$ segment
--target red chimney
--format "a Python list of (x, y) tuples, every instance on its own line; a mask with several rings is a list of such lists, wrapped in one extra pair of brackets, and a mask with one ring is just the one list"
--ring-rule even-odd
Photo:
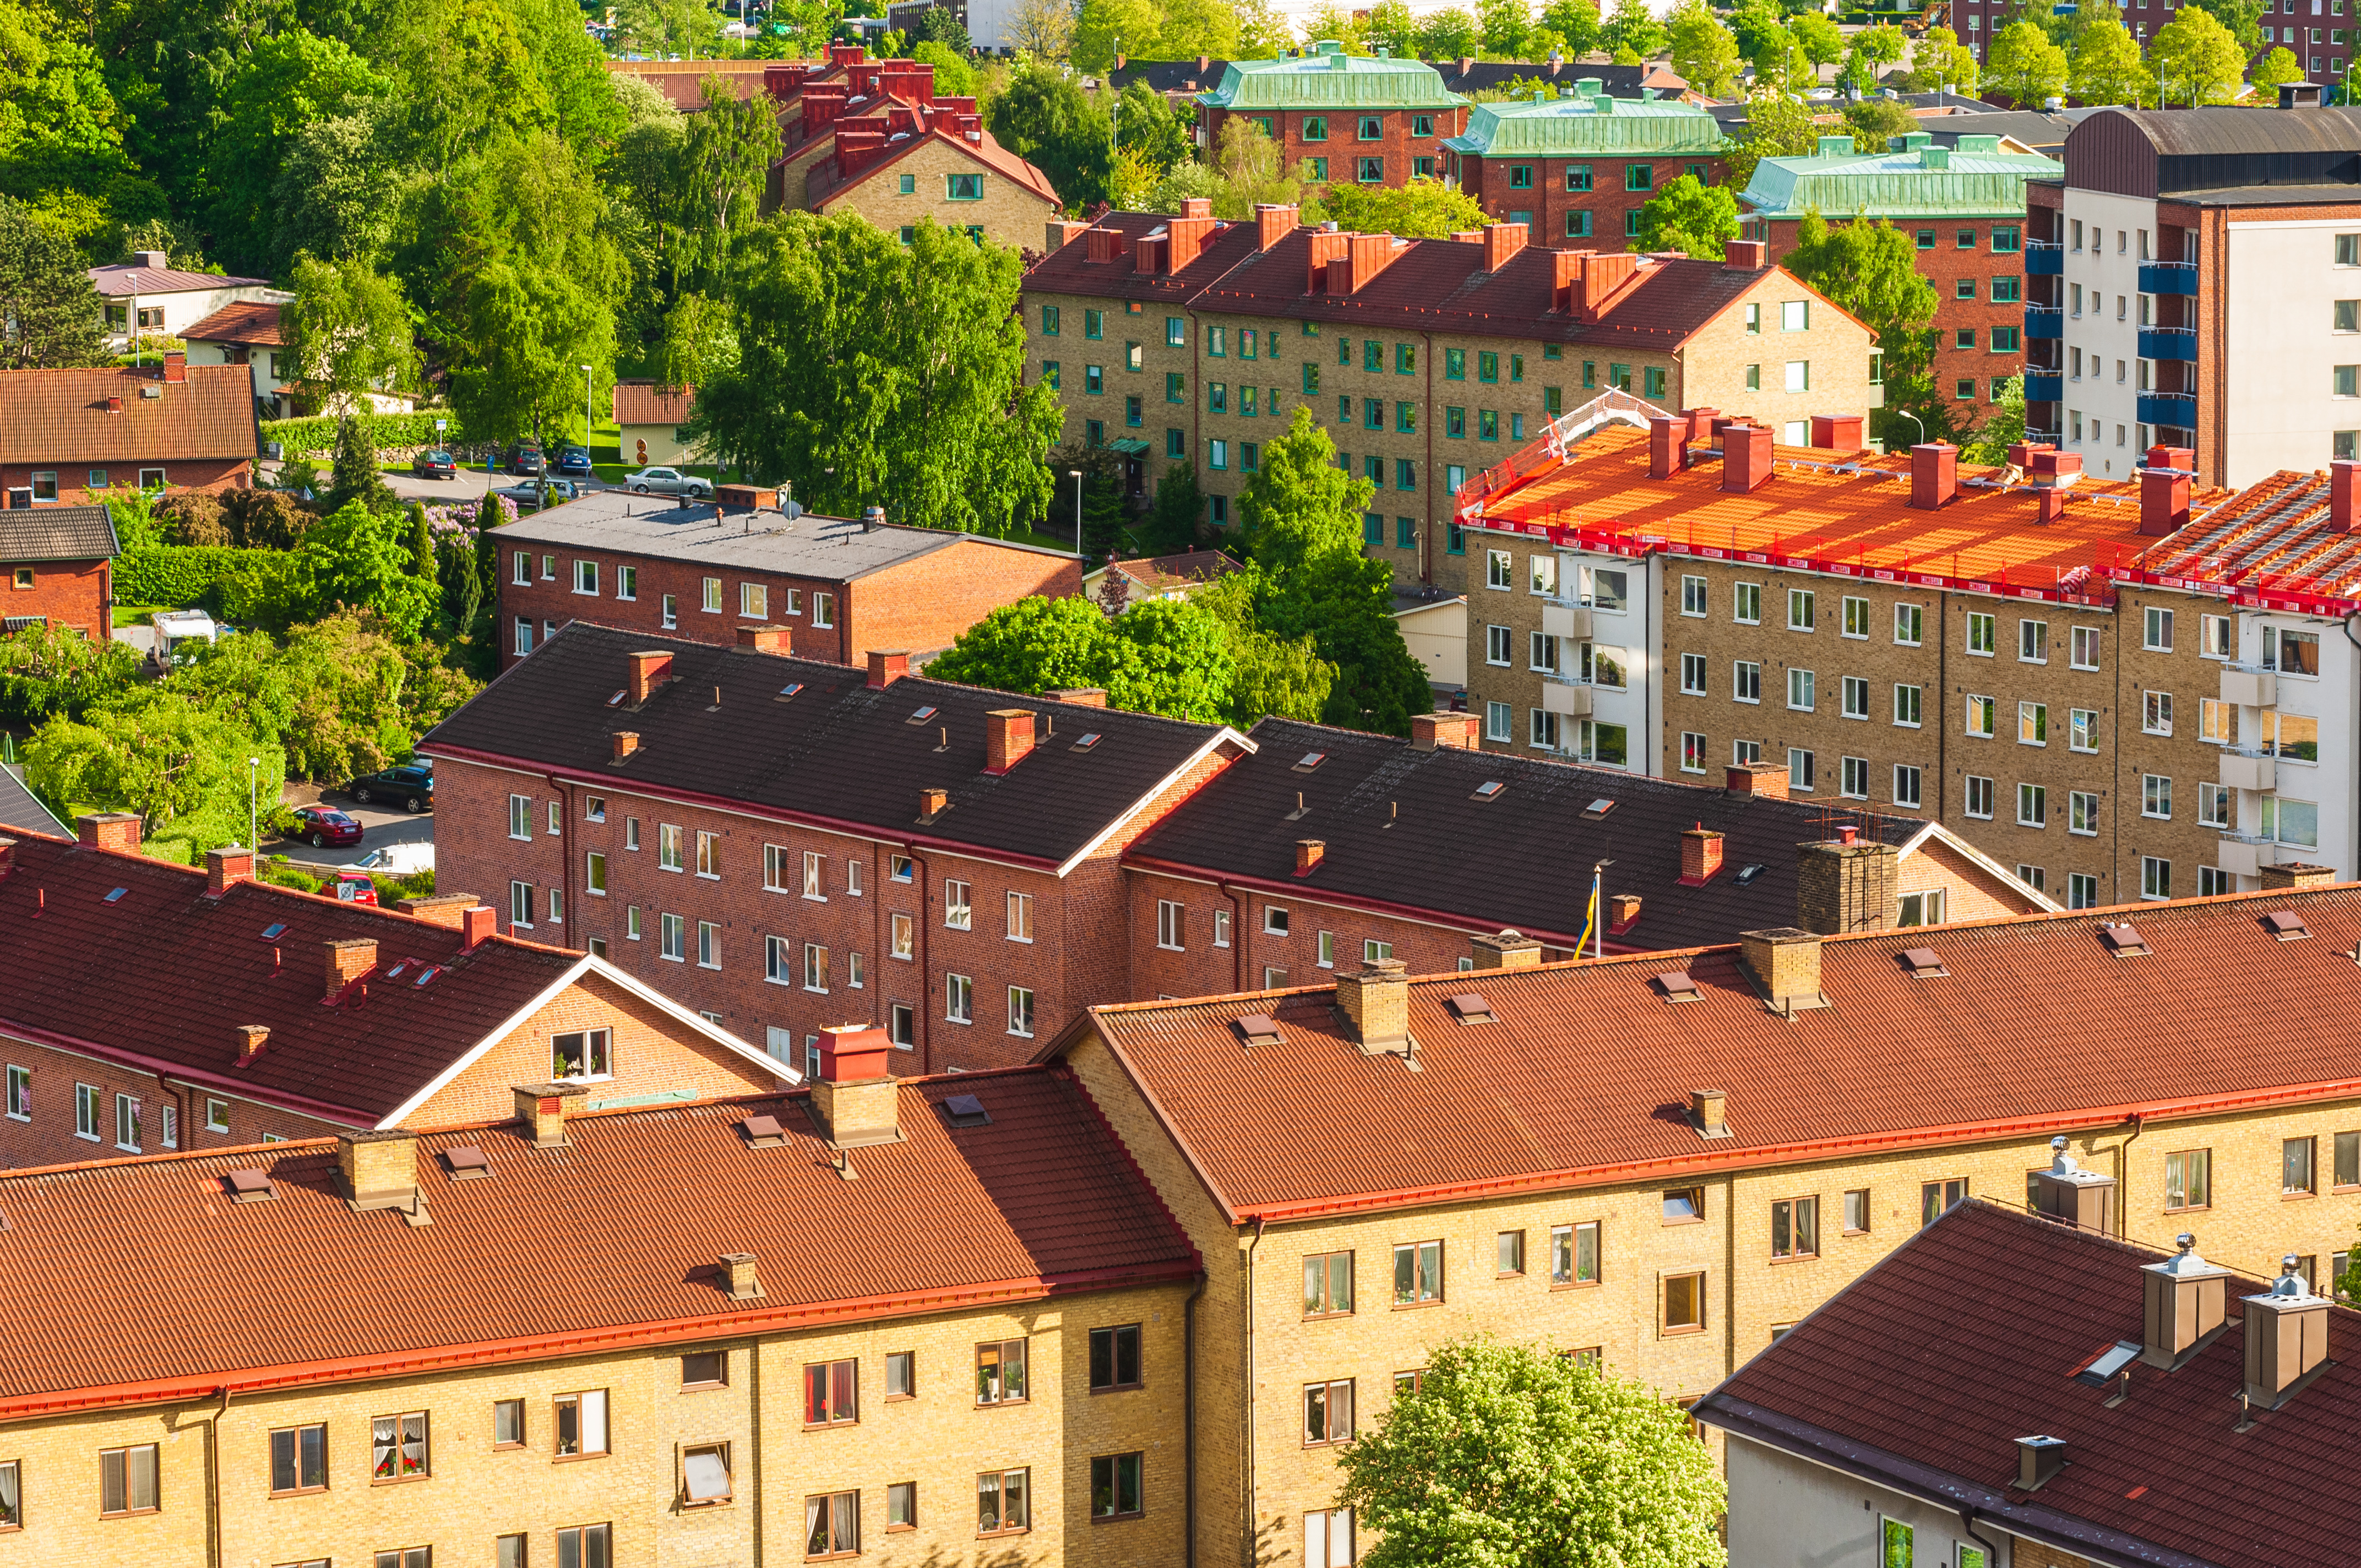
[(462, 928), (465, 950), (471, 950), (491, 938), (496, 930), (497, 912), (488, 905), (477, 905), (465, 911), (462, 917)]
[(792, 655), (792, 628), (785, 626), (741, 625), (736, 630), (738, 646), (763, 653), (782, 655)]
[(2158, 537), (2169, 534), (2188, 523), (2193, 453), (2189, 449), (2156, 445), (2148, 450), (2146, 466), (2141, 475), (2141, 520), (2138, 532), (2143, 536)]
[(986, 715), (987, 758), (985, 773), (995, 776), (1004, 775), (1034, 749), (1036, 715), (1029, 710), (1009, 708), (989, 711)]
[(629, 655), (629, 670), (626, 691), (628, 703), (635, 707), (645, 702), (655, 688), (669, 677), (673, 655), (668, 652), (650, 651), (634, 652)]
[[(1168, 261), (1159, 271), (1177, 273), (1195, 262), (1215, 228), (1215, 221), (1209, 215), (1191, 213), (1168, 221), (1166, 244)], [(1195, 206), (1210, 207), (1210, 202), (1204, 199), (1191, 199), (1183, 202), (1184, 208)]]
[(1775, 762), (1758, 762), (1730, 765), (1726, 771), (1726, 788), (1730, 795), (1778, 799), (1789, 799), (1789, 775), (1785, 766)]
[(867, 685), (873, 689), (882, 689), (910, 674), (907, 652), (884, 652), (872, 651), (867, 655)]
[(2028, 471), (2037, 485), (2061, 485), (2070, 484), (2081, 473), (2081, 459), (2080, 454), (2062, 452), (2045, 444), (2030, 449), (2027, 455), (2030, 460)]
[(187, 379), (187, 357), (185, 352), (181, 350), (166, 351), (163, 357), (162, 378), (165, 382), (173, 384), (185, 383)]
[(1267, 251), (1295, 230), (1299, 224), (1300, 209), (1294, 205), (1258, 203), (1257, 207), (1257, 251)]
[(1750, 493), (1762, 486), (1772, 475), (1773, 437), (1768, 426), (1735, 424), (1726, 427), (1722, 434), (1723, 467), (1721, 490), (1731, 493)]
[(242, 846), (234, 845), (207, 851), (208, 895), (218, 899), (236, 883), (252, 881), (254, 877), (254, 850)]
[(2052, 524), (2062, 521), (2066, 510), (2067, 491), (2062, 488), (2044, 487), (2037, 489), (2037, 521), (2043, 525)]
[(129, 813), (99, 813), (79, 816), (76, 820), (78, 840), (85, 847), (126, 853), (137, 853), (140, 848), (142, 837), (142, 819), (139, 815)]
[(269, 1025), (247, 1025), (238, 1026), (240, 1040), (239, 1055), (233, 1066), (243, 1068), (251, 1063), (264, 1049), (270, 1031)]
[(1476, 717), (1471, 713), (1437, 713), (1412, 716), (1412, 749), (1423, 751), (1448, 749), (1474, 750)]
[(1211, 198), (1182, 198), (1179, 216), (1187, 219), (1209, 219), (1213, 216)]
[(1913, 445), (1910, 507), (1919, 510), (1935, 510), (1948, 503), (1956, 495), (1958, 447), (1940, 442)]
[(1689, 423), (1686, 418), (1675, 415), (1653, 416), (1649, 421), (1649, 478), (1664, 479), (1685, 470), (1688, 466), (1686, 444)]
[(1719, 831), (1703, 829), (1701, 822), (1682, 833), (1681, 857), (1682, 872), (1679, 881), (1682, 885), (1694, 886), (1705, 884), (1721, 869), (1723, 855), (1723, 836)]
[(1307, 839), (1297, 840), (1295, 847), (1295, 864), (1293, 875), (1299, 878), (1308, 876), (1318, 867), (1324, 856), (1324, 842), (1319, 839)]
[(118, 395), (111, 394), (106, 398), (107, 411), (110, 414), (121, 414), (124, 411), (123, 399)]
[(1858, 452), (1862, 449), (1864, 419), (1861, 415), (1816, 415), (1811, 417), (1809, 443), (1814, 448), (1841, 452)]
[(1725, 244), (1725, 269), (1740, 270), (1759, 270), (1767, 265), (1767, 244), (1762, 241), (1727, 240)]
[(1688, 422), (1687, 439), (1694, 441), (1706, 438), (1716, 433), (1713, 427), (1719, 416), (1719, 411), (1710, 407), (1697, 407), (1681, 411)]
[(1327, 291), (1323, 289), (1324, 273), (1329, 262), (1345, 258), (1349, 248), (1350, 235), (1323, 228), (1312, 232), (1308, 255), (1306, 293), (1320, 293)]
[(2355, 531), (2356, 519), (2356, 497), (2361, 497), (2361, 462), (2342, 460), (2332, 463), (2330, 469), (2330, 528), (2333, 532), (2348, 533)]
[(352, 982), (368, 974), (377, 965), (378, 943), (374, 938), (327, 939), (324, 944), (325, 995), (333, 997)]
[(1525, 222), (1490, 224), (1484, 229), (1485, 242), (1484, 271), (1496, 273), (1516, 254), (1526, 247), (1530, 227)]

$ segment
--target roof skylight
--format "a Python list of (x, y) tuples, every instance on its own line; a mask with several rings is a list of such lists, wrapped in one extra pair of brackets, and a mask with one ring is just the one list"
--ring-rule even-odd
[(1591, 801), (1586, 808), (1583, 814), (1586, 818), (1594, 820), (1603, 818), (1615, 808), (1616, 802), (1611, 799), (1602, 797)]
[(260, 940), (270, 941), (278, 939), (288, 928), (285, 923), (274, 923), (260, 932)]
[(1086, 732), (1074, 744), (1071, 749), (1075, 751), (1089, 751), (1098, 744), (1102, 738), (1101, 732)]
[(939, 710), (934, 706), (922, 706), (914, 712), (906, 722), (914, 725), (923, 724), (933, 718)]
[(109, 904), (115, 903), (122, 899), (127, 894), (127, 888), (117, 886), (105, 895), (103, 901)]
[(1472, 793), (1470, 798), (1479, 802), (1489, 802), (1503, 795), (1507, 787), (1505, 782), (1494, 780), (1484, 783)]
[(2150, 949), (2136, 928), (2127, 924), (2103, 924), (2097, 930), (2102, 943), (2112, 955), (2121, 958), (2147, 956)]
[(1314, 751), (1306, 753), (1292, 766), (1292, 771), (1306, 773), (1313, 771), (1326, 760), (1326, 754), (1323, 752)]

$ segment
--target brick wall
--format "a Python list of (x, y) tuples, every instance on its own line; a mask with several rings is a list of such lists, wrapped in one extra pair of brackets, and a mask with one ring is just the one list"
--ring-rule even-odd
[[(1146, 440), (1150, 451), (1139, 463), (1142, 489), (1152, 496), (1166, 469), (1175, 461), (1202, 465), (1198, 443), (1199, 402), (1196, 340), (1202, 327), (1180, 303), (1035, 292), (1028, 290), (1023, 299), (1028, 345), (1027, 381), (1038, 381), (1056, 365), (1063, 424), (1058, 441), (1083, 444), (1095, 421), (1102, 443), (1128, 438)], [(1071, 507), (1071, 488), (1060, 477), (1062, 505)], [(1099, 392), (1090, 390), (1090, 371), (1099, 368)], [(1141, 367), (1130, 368), (1130, 351), (1137, 347)], [(1093, 312), (1098, 314), (1098, 337), (1090, 336)], [(1133, 265), (1129, 253), (1115, 266), (1120, 270)], [(1173, 456), (1173, 433), (1180, 433), (1180, 455)], [(1169, 378), (1181, 378), (1176, 389)]]
[[(126, 487), (137, 487), (142, 473), (161, 469), (170, 488), (210, 489), (250, 488), (251, 455), (223, 458), (160, 460), (127, 455), (102, 466), (38, 464), (0, 465), (0, 490), (30, 488), (36, 473), (51, 476), (57, 486), (57, 502), (71, 505), (103, 505)], [(104, 474), (104, 486), (93, 486), (93, 476)]]
[[(979, 227), (986, 236), (1000, 244), (1036, 249), (1041, 243), (1045, 223), (1060, 210), (1058, 203), (935, 136), (904, 157), (857, 174), (849, 184), (834, 187), (818, 198), (822, 212), (854, 211), (891, 235), (930, 216), (937, 224), (957, 229)], [(981, 174), (983, 195), (977, 202), (949, 200), (949, 176)], [(908, 176), (913, 190), (904, 194), (900, 182)]]
[[(1207, 153), (1219, 151), (1223, 126), (1234, 115), (1263, 123), (1280, 149), (1284, 166), (1291, 174), (1303, 159), (1325, 159), (1328, 163), (1328, 175), (1312, 182), (1345, 184), (1358, 181), (1357, 159), (1373, 156), (1383, 158), (1383, 184), (1394, 188), (1408, 184), (1417, 171), (1417, 159), (1431, 159), (1426, 173), (1439, 180), (1448, 165), (1440, 140), (1465, 130), (1466, 107), (1425, 111), (1387, 109), (1320, 111), (1311, 114), (1290, 111), (1231, 111), (1202, 106), (1201, 116)], [(1367, 141), (1359, 139), (1359, 120), (1372, 116), (1381, 121), (1381, 137)], [(1306, 120), (1324, 121), (1324, 135), (1315, 140), (1304, 135)], [(1415, 134), (1422, 118), (1433, 133), (1422, 137)]]
[[(1560, 158), (1469, 155), (1461, 158), (1462, 187), (1494, 222), (1529, 221), (1535, 244), (1620, 251), (1635, 231), (1628, 227), (1628, 215), (1639, 212), (1654, 195), (1685, 174), (1696, 174), (1704, 184), (1725, 184), (1728, 168), (1720, 157), (1704, 154), (1645, 158), (1603, 152)], [(1646, 168), (1647, 188), (1630, 189), (1630, 170)], [(1579, 179), (1587, 170), (1590, 189), (1575, 191), (1566, 188), (1569, 170)], [(1513, 170), (1530, 170), (1531, 186), (1512, 186)]]
[[(18, 564), (0, 560), (0, 617), (47, 616), (52, 624), (103, 637), (110, 635), (111, 620), (107, 600), (112, 591), (110, 561), (49, 561)], [(31, 573), (29, 587), (17, 582), (19, 573)]]
[[(31, 1071), (30, 1114), (0, 1116), (0, 1169), (117, 1157), (135, 1152), (154, 1154), (167, 1148), (203, 1149), (254, 1144), (268, 1137), (291, 1139), (332, 1135), (340, 1128), (323, 1121), (216, 1090), (159, 1081), (156, 1076), (97, 1058), (11, 1038), (0, 1038), (0, 1064)], [(139, 1139), (136, 1150), (117, 1145), (117, 1096), (127, 1095), (138, 1102)], [(77, 1133), (77, 1089), (83, 1084), (98, 1090), (98, 1134), (85, 1139)], [(219, 1024), (225, 1066), (234, 1056), (238, 1043), (233, 1024)], [(165, 1110), (172, 1109), (176, 1145), (165, 1144)], [(220, 1106), (222, 1131), (208, 1129), (210, 1107)]]

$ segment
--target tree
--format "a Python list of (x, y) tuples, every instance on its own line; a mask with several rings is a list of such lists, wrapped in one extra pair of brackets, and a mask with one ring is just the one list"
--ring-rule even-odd
[(2070, 70), (2070, 92), (2087, 105), (2116, 104), (2136, 107), (2148, 104), (2153, 98), (2153, 82), (2142, 60), (2140, 48), (2118, 16), (2109, 10), (2085, 23), (2074, 39)]
[(1238, 499), (1242, 526), (1238, 540), (1248, 557), (1280, 579), (1319, 556), (1359, 554), (1362, 518), (1375, 491), (1370, 481), (1354, 477), (1337, 465), (1334, 443), (1307, 407), (1299, 405), (1283, 436), (1265, 444), (1261, 470), (1246, 484)]
[(185, 857), (247, 838), (250, 758), (260, 759), (253, 779), (262, 801), (276, 801), (284, 784), (284, 753), (173, 690), (148, 688), (137, 704), (93, 710), (82, 722), (57, 716), (38, 729), (24, 751), (27, 783), (38, 796), (60, 807), (87, 806), (137, 813), (150, 853), (167, 839), (181, 841)]
[(1281, 639), (1262, 629), (1263, 606), (1277, 596), (1276, 587), (1256, 566), (1227, 574), (1199, 591), (1191, 600), (1218, 617), (1229, 630), (1228, 645), (1234, 663), (1228, 718), (1233, 725), (1246, 729), (1268, 714), (1310, 722), (1320, 719), (1338, 673), (1321, 657), (1311, 636)]
[(1252, 218), (1258, 204), (1300, 204), (1302, 182), (1286, 170), (1281, 149), (1255, 119), (1233, 115), (1223, 122), (1214, 161), (1219, 182), (1213, 192), (1215, 216), (1241, 221)]
[[(909, 57), (934, 67), (934, 86), (939, 95), (974, 96), (976, 88), (976, 72), (965, 56), (935, 40), (926, 39), (910, 46)], [(931, 16), (943, 13), (929, 11), (927, 15)]]
[(1066, 59), (1074, 37), (1075, 13), (1069, 0), (1016, 0), (1008, 14), (1005, 30), (1009, 42), (1021, 55), (1051, 60)]
[(1295, 35), (1288, 16), (1270, 0), (1236, 0), (1234, 8), (1239, 26), (1239, 46), (1234, 60), (1274, 59), (1295, 45)]
[(304, 621), (338, 609), (370, 610), (381, 618), (391, 634), (405, 641), (416, 638), (439, 599), (439, 587), (433, 578), (412, 576), (413, 558), (399, 515), (350, 503), (339, 507), (307, 533), (295, 556), (307, 612), (294, 618)]
[(367, 410), (365, 395), (371, 388), (395, 389), (415, 375), (414, 334), (410, 311), (397, 284), (359, 259), (327, 261), (307, 257), (298, 258), (293, 276), (295, 301), (281, 309), (281, 332), (295, 374), (284, 378), (298, 381), (324, 411), (346, 416)]
[(1162, 17), (1149, 0), (1082, 0), (1077, 10), (1070, 50), (1071, 63), (1077, 71), (1096, 76), (1112, 69), (1118, 43), (1127, 43), (1124, 50), (1127, 56), (1141, 55), (1152, 46), (1162, 27)]
[(2006, 464), (2008, 448), (2025, 439), (2026, 431), (2023, 377), (2012, 377), (2003, 381), (2001, 393), (1971, 440), (1962, 445), (1961, 461), (1992, 466)]
[(1815, 67), (1832, 65), (1842, 60), (1847, 46), (1845, 38), (1835, 23), (1820, 12), (1812, 9), (1795, 16), (1788, 20), (1788, 29), (1805, 58)]
[(681, 178), (695, 206), (700, 237), (688, 269), (698, 281), (717, 278), (725, 267), (732, 238), (757, 217), (770, 166), (780, 154), (780, 135), (768, 96), (758, 93), (742, 101), (727, 77), (712, 76), (703, 82), (704, 111), (688, 118), (683, 147)]
[(289, 137), (269, 195), (274, 225), (271, 255), (282, 259), (306, 254), (337, 260), (375, 257), (385, 247), (394, 214), (384, 194), (394, 175), (380, 139), (380, 105), (371, 105), (372, 112), (316, 120), (299, 126)]
[(1542, 25), (1562, 36), (1568, 58), (1579, 60), (1597, 51), (1602, 43), (1603, 34), (1599, 7), (1595, 0), (1554, 0), (1542, 14)]
[(1900, 63), (1909, 42), (1901, 29), (1888, 23), (1876, 23), (1852, 35), (1842, 76), (1858, 90), (1868, 91), (1875, 86), (1880, 70)]
[(1159, 483), (1144, 531), (1143, 550), (1151, 556), (1186, 552), (1195, 547), (1204, 514), (1204, 504), (1193, 465), (1183, 462), (1171, 463)]
[(2148, 48), (2149, 65), (2157, 83), (2157, 95), (2162, 103), (2179, 105), (2215, 104), (2234, 102), (2243, 89), (2246, 57), (2234, 34), (2211, 14), (2192, 5), (2177, 14), (2158, 31)]
[(1649, 1384), (1612, 1377), (1593, 1364), (1539, 1346), (1511, 1345), (1480, 1336), (1434, 1346), (1415, 1392), (1399, 1392), (1371, 1431), (1339, 1451), (1344, 1481), (1338, 1497), (1375, 1543), (1360, 1559), (1367, 1568), (1418, 1568), (1444, 1563), (1522, 1568), (1573, 1563), (1613, 1563), (1623, 1568), (1697, 1568), (1729, 1562), (1717, 1530), (1727, 1491), (1708, 1452), (1690, 1435), (1686, 1416)]
[(1972, 52), (1961, 45), (1955, 32), (1948, 27), (1927, 27), (1912, 52), (1919, 91), (1947, 90), (1970, 98), (1976, 95), (1980, 69)]
[(1749, 99), (1747, 124), (1735, 136), (1724, 155), (1730, 187), (1742, 192), (1749, 185), (1757, 164), (1764, 158), (1808, 156), (1816, 151), (1819, 129), (1809, 108), (1788, 93), (1759, 93)]
[(1428, 59), (1452, 60), (1475, 57), (1480, 46), (1480, 33), (1475, 17), (1463, 7), (1448, 6), (1432, 13), (1422, 25), (1418, 43), (1419, 51)]
[(364, 114), (374, 100), (391, 93), (394, 84), (345, 45), (294, 27), (258, 39), (224, 91), (216, 122), (206, 136), (203, 158), (212, 232), (224, 260), (236, 272), (269, 271), (283, 261), (270, 243), (274, 225), (273, 196), (276, 179), (295, 131), (313, 124)]
[[(1006, 86), (988, 105), (985, 115), (989, 130), (1003, 146), (1040, 168), (1062, 199), (1074, 210), (1086, 210), (1104, 197), (1111, 159), (1107, 123), (1073, 80), (1045, 63), (1022, 64)], [(1085, 46), (1078, 37), (1077, 55)]]
[(1194, 119), (1190, 113), (1175, 107), (1144, 81), (1137, 79), (1126, 84), (1115, 102), (1119, 148), (1135, 156), (1157, 174), (1194, 157)]
[(1719, 260), (1724, 257), (1724, 242), (1739, 238), (1741, 232), (1735, 198), (1727, 185), (1704, 185), (1692, 175), (1683, 174), (1664, 187), (1647, 202), (1640, 215), (1640, 231), (1630, 247), (1636, 251), (1656, 253), (1675, 251), (1697, 258)]
[(1984, 85), (2023, 108), (2040, 108), (2051, 97), (2063, 95), (2067, 88), (2070, 68), (2066, 53), (2053, 43), (2038, 23), (2021, 17), (2002, 29), (1988, 48)]
[(766, 220), (748, 237), (730, 291), (738, 322), (739, 362), (703, 385), (687, 430), (768, 481), (787, 480), (813, 509), (845, 516), (880, 503), (897, 522), (1006, 535), (1043, 516), (1052, 482), (1041, 456), (1061, 424), (1056, 393), (1023, 380), (1027, 342), (1018, 302), (1020, 253), (921, 221), (906, 247), (855, 213), (825, 216), (793, 211)]
[(1736, 50), (1754, 68), (1759, 83), (1785, 82), (1793, 71), (1795, 42), (1778, 10), (1766, 0), (1751, 0), (1731, 12), (1730, 29), (1734, 36)]
[(60, 713), (78, 718), (93, 707), (104, 706), (133, 687), (139, 672), (140, 657), (130, 644), (111, 639), (97, 639), (43, 621), (0, 638), (0, 715), (17, 723), (35, 724)]
[(23, 203), (0, 195), (0, 364), (10, 369), (68, 367), (105, 364), (109, 357), (102, 333), (103, 303), (88, 276), (85, 262), (70, 243)]
[(1696, 90), (1714, 98), (1728, 98), (1736, 96), (1740, 61), (1739, 46), (1730, 28), (1722, 25), (1704, 0), (1683, 0), (1665, 16), (1673, 71)]
[(437, 577), (438, 565), (431, 530), (424, 504), (413, 499), (407, 510), (413, 575), (429, 577)]
[(918, 39), (943, 47), (959, 56), (965, 56), (975, 48), (970, 34), (954, 11), (941, 5), (930, 7), (920, 15), (917, 31)]
[(1619, 58), (1629, 55), (1635, 61), (1652, 59), (1664, 52), (1669, 40), (1664, 29), (1651, 12), (1646, 0), (1617, 0), (1612, 10), (1600, 30), (1600, 42)]
[(1225, 718), (1235, 663), (1228, 650), (1228, 630), (1219, 618), (1189, 601), (1144, 600), (1112, 620), (1088, 598), (1031, 598), (994, 609), (928, 665), (929, 677), (1031, 694), (1063, 688), (1095, 686), (1106, 689), (1109, 707), (1202, 722), (1219, 722)]
[(1933, 287), (1916, 270), (1915, 247), (1910, 237), (1882, 219), (1873, 224), (1859, 219), (1837, 227), (1829, 225), (1813, 209), (1798, 224), (1795, 245), (1782, 263), (1786, 269), (1869, 326), (1878, 341), (1883, 363), (1885, 404), (1876, 414), (1879, 434), (1891, 441), (1916, 432), (1899, 416), (1905, 409), (1917, 417), (1930, 440), (1949, 428), (1949, 400), (1936, 397), (1932, 378), (1934, 334), (1930, 325), (1939, 300)]
[(2265, 41), (2259, 27), (2259, 18), (2268, 8), (2264, 0), (2191, 0), (2191, 4), (2209, 14), (2232, 34), (2244, 56), (2250, 57), (2261, 50)]
[(1920, 127), (1917, 119), (1903, 103), (1889, 97), (1866, 98), (1845, 107), (1845, 120), (1856, 137), (1857, 150), (1866, 153), (1879, 153), (1888, 150), (1894, 138), (1917, 131)]
[(1323, 0), (1322, 4), (1303, 16), (1300, 24), (1302, 38), (1308, 42), (1334, 41), (1339, 43), (1348, 54), (1367, 55), (1370, 51), (1357, 12), (1332, 0)]
[(1455, 233), (1475, 231), (1489, 221), (1478, 204), (1460, 189), (1421, 175), (1400, 187), (1363, 186), (1355, 184), (1333, 184), (1320, 196), (1321, 215), (1349, 232), (1390, 234), (1406, 238), (1444, 238)]
[(1420, 25), (1405, 0), (1378, 0), (1369, 12), (1366, 35), (1372, 43), (1387, 47), (1396, 55), (1408, 59), (1417, 53), (1420, 37)]
[(1521, 60), (1528, 58), (1533, 24), (1530, 0), (1477, 0), (1477, 10), (1484, 52), (1497, 59)]
[(379, 466), (373, 439), (361, 420), (348, 413), (339, 422), (333, 463), (331, 488), (327, 499), (331, 509), (355, 503), (371, 512), (391, 512), (395, 503)]
[(710, 0), (620, 0), (615, 16), (629, 37), (658, 58), (697, 59), (700, 49), (708, 57), (717, 54), (723, 17)]
[(2250, 79), (2258, 101), (2275, 101), (2278, 88), (2283, 83), (2302, 82), (2307, 79), (2303, 68), (2292, 52), (2283, 46), (2273, 48), (2253, 69)]

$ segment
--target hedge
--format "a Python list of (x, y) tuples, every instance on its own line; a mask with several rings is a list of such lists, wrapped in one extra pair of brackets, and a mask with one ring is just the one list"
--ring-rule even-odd
[(190, 606), (203, 598), (214, 586), (242, 567), (281, 556), (280, 551), (225, 547), (159, 546), (126, 551), (117, 558), (115, 568), (115, 589), (117, 602), (138, 605)]
[[(470, 439), (455, 411), (442, 408), (405, 414), (378, 413), (359, 416), (376, 448), (412, 448), (443, 444), (467, 444)], [(321, 416), (259, 422), (262, 442), (280, 442), (289, 460), (307, 456), (332, 456), (340, 422), (335, 418)], [(438, 435), (434, 423), (439, 418), (448, 421), (451, 428)]]

